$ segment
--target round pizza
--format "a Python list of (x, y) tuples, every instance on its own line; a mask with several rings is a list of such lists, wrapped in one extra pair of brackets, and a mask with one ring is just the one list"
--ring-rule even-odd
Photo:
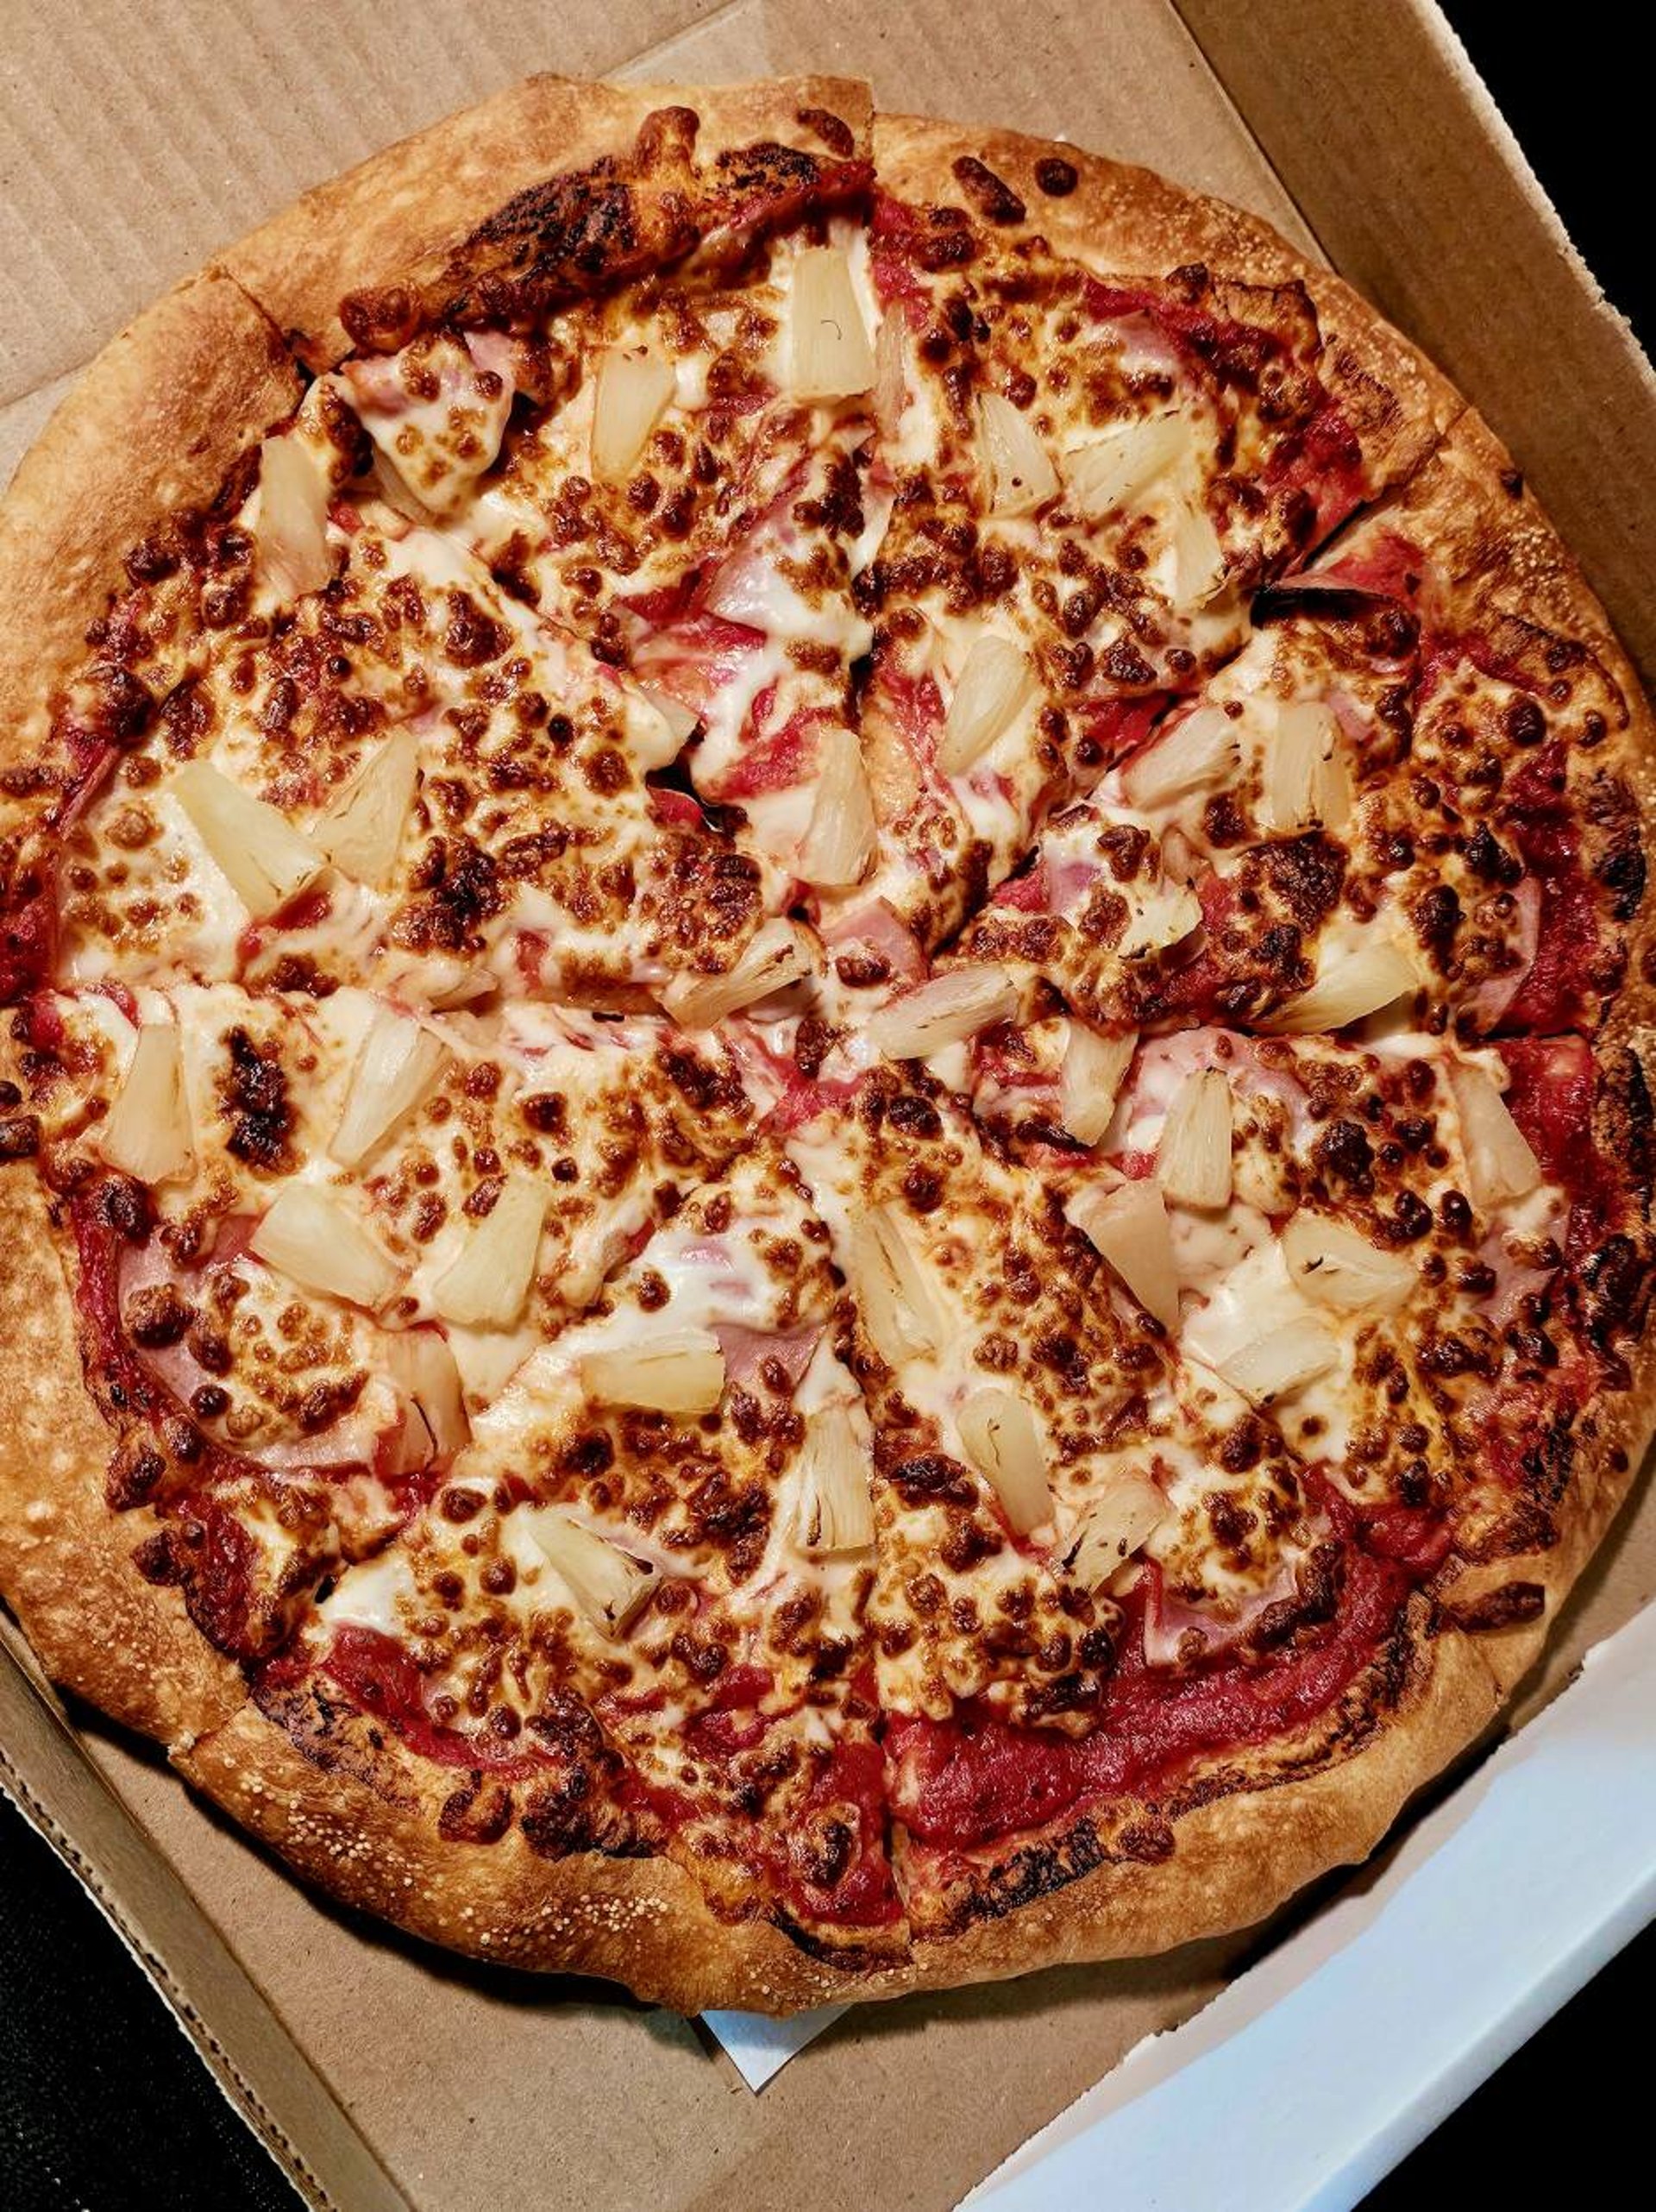
[(0, 983), (5, 1000), (0, 1583), (45, 1662), (323, 1888), (443, 1944), (510, 1964), (607, 1975), (668, 2004), (786, 2009), (1158, 1949), (1258, 1920), (1314, 1875), (1367, 1853), (1407, 1800), (1495, 1717), (1628, 1488), (1656, 1401), (1636, 1373), (1652, 1277), (1647, 707), (1604, 616), (1496, 439), (1441, 376), (1347, 289), (1248, 216), (1070, 147), (872, 111), (856, 82), (623, 89), (538, 79), (319, 189), (170, 293), (99, 356), (22, 467), (0, 520)]

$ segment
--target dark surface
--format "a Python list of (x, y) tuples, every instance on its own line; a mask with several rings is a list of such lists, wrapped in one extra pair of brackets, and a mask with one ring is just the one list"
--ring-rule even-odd
[(1656, 262), (1650, 252), (1641, 189), (1634, 185), (1630, 157), (1646, 141), (1649, 128), (1647, 82), (1628, 43), (1634, 13), (1594, 0), (1555, 20), (1486, 0), (1452, 0), (1444, 9), (1587, 263), (1612, 301), (1628, 317), (1647, 353), (1656, 342)]
[[(300, 2202), (226, 2103), (141, 1973), (69, 1875), (9, 1806), (0, 1800), (0, 2208), (9, 2212), (121, 2212), (160, 2205), (173, 2212), (294, 2212)], [(1656, 1974), (1656, 1931), (1649, 1931), (1515, 2057), (1367, 2200), (1362, 2212), (1398, 2212), (1458, 2201), (1473, 2175), (1480, 2202), (1520, 2205), (1538, 2201), (1537, 2147), (1561, 2115), (1588, 2174), (1619, 2169), (1642, 2123), (1642, 2037), (1626, 2033)], [(1456, 4), (1448, 12), (1590, 265), (1649, 346), (1656, 282), (1647, 237), (1626, 223), (1625, 151), (1643, 142), (1644, 74), (1625, 47), (1626, 15), (1602, 5), (1578, 7), (1565, 35), (1524, 34), (1513, 8)]]
[(159, 1995), (72, 1876), (7, 1800), (0, 1797), (0, 2206), (7, 2212), (136, 2212), (153, 2206), (173, 2212), (302, 2212), (301, 2200), (221, 2093)]
[(1652, 1926), (1619, 1955), (1578, 1997), (1534, 2036), (1364, 2201), (1358, 2212), (1427, 2212), (1464, 2203), (1512, 2208), (1514, 2212), (1548, 2201), (1554, 2184), (1544, 2179), (1549, 2151), (1562, 2146), (1555, 2130), (1565, 2115), (1571, 2115), (1573, 2152), (1584, 2182), (1622, 2171), (1628, 2178), (1628, 2203), (1647, 2202), (1648, 2155), (1643, 2146), (1643, 2105), (1648, 2071), (1637, 2037), (1622, 2025), (1641, 2018), (1656, 1968), (1656, 1926)]

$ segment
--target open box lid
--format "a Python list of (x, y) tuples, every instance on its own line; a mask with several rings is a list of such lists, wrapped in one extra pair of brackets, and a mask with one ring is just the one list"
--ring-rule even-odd
[[(869, 73), (881, 102), (1070, 136), (1246, 204), (1338, 264), (1455, 373), (1521, 455), (1647, 669), (1655, 666), (1656, 380), (1584, 270), (1441, 18), (1421, 0), (1394, 0), (1382, 40), (1364, 0), (1262, 0), (1241, 12), (1213, 0), (1117, 0), (1104, 12), (1067, 0), (1019, 19), (987, 0), (920, 0), (900, 12), (848, 0), (828, 14), (794, 0), (624, 0), (571, 16), (557, 0), (461, 12), (442, 0), (403, 0), (392, 26), (377, 0), (335, 0), (326, 12), (279, 0), (252, 15), (224, 0), (158, 0), (135, 18), (116, 0), (89, 0), (68, 14), (18, 10), (0, 90), (0, 135), (16, 149), (0, 216), (0, 477), (96, 345), (176, 276), (310, 184), (450, 109), (537, 67), (690, 81), (812, 67)], [(735, 2194), (808, 2212), (843, 2202), (847, 2172), (878, 2173), (888, 2197), (950, 2203), (1145, 2037), (1195, 2011), (1262, 1945), (1258, 1933), (1115, 1969), (1079, 1970), (859, 2012), (754, 2100), (688, 2026), (566, 1981), (539, 1983), (455, 1963), (314, 1901), (186, 1795), (156, 1760), (92, 1724), (82, 1739), (229, 1961), (311, 2080), (283, 2104), (283, 2059), (248, 2041), (235, 2066), (318, 2174), (336, 2125), (341, 2174), (379, 2169), (411, 2204), (460, 2212), (561, 2190), (711, 2212)], [(1612, 1561), (1585, 1583), (1529, 1702), (1555, 1689), (1582, 1647), (1626, 1621), (1656, 1582), (1656, 1516), (1647, 1487)], [(217, 1970), (205, 1945), (198, 2008), (219, 2012)], [(118, 1889), (126, 1860), (99, 1873)]]

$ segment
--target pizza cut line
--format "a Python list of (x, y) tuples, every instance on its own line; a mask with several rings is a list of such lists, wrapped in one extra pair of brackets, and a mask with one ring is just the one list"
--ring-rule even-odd
[(13, 1347), (0, 1491), (3, 1587), (55, 1675), (166, 1744), (183, 1772), (323, 1886), (446, 1944), (517, 1963), (606, 1974), (674, 2004), (792, 2008), (1153, 1949), (1247, 1922), (1377, 1838), (1402, 1801), (1490, 1720), (1627, 1490), (1652, 1417), (1638, 1372), (1652, 1266), (1644, 908), (1648, 712), (1599, 609), (1489, 431), (1393, 331), (1250, 218), (1066, 147), (870, 113), (864, 89), (821, 79), (675, 95), (536, 81), (380, 158), (231, 251), (116, 342), (25, 466), (0, 521), (5, 1317)]

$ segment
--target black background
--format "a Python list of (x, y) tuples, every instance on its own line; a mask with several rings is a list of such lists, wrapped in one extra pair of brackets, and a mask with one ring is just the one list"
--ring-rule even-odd
[[(157, 1995), (76, 1883), (10, 1806), (0, 1800), (0, 2207), (6, 2212), (133, 2212), (151, 2206), (191, 2212), (298, 2212), (298, 2200), (214, 2086)], [(1542, 2201), (1541, 2152), (1565, 2146), (1573, 2178), (1587, 2185), (1645, 2167), (1646, 1994), (1656, 1981), (1656, 1930), (1649, 1930), (1528, 2044), (1369, 2198), (1363, 2212), (1404, 2212), (1459, 2201), (1470, 2182), (1481, 2203), (1523, 2206)], [(1626, 41), (1634, 11), (1587, 3), (1556, 17), (1504, 6), (1453, 4), (1446, 9), (1592, 269), (1649, 348), (1656, 277), (1644, 215), (1649, 185), (1633, 179), (1629, 154), (1649, 141), (1647, 79)], [(1383, 28), (1385, 0), (1373, 0), (1377, 32)]]

